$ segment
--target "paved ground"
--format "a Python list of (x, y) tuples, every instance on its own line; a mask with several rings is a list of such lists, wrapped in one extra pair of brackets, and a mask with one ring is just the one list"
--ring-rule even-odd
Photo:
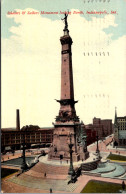
[[(88, 182), (88, 181), (93, 180), (98, 180), (107, 182), (118, 183), (122, 184), (122, 181), (123, 180), (98, 177), (83, 175), (79, 177), (77, 182), (74, 184), (67, 185), (68, 179), (64, 177), (64, 178), (62, 181), (60, 175), (56, 177), (55, 175), (52, 175), (52, 177), (45, 178), (43, 177), (33, 177), (27, 175), (29, 174), (22, 174), (21, 176), (17, 177), (13, 176), (6, 178), (2, 180), (2, 190), (3, 192), (12, 193), (48, 193), (50, 192), (49, 189), (52, 188), (54, 193), (80, 193), (81, 191)], [(112, 148), (113, 147), (109, 144), (112, 140), (112, 137), (110, 137), (103, 141), (99, 142), (99, 149), (101, 153), (105, 160), (106, 157), (110, 152), (118, 154), (117, 151), (121, 153), (119, 154), (126, 155), (126, 153), (125, 149), (121, 149), (117, 150)], [(89, 146), (88, 147), (88, 151), (92, 153), (94, 152), (96, 151), (96, 144), (94, 144)], [(21, 155), (21, 153), (17, 153), (13, 156), (14, 155), (9, 155), (9, 159), (10, 159), (22, 156)], [(56, 166), (56, 164), (61, 165), (68, 165), (70, 165), (65, 162), (64, 162), (61, 164), (60, 163), (59, 161), (55, 163), (55, 161), (53, 161)], [(7, 160), (8, 160), (8, 156), (6, 155), (2, 157), (4, 157), (4, 161)], [(30, 155), (32, 154), (27, 152), (26, 155)], [(90, 161), (91, 157), (95, 157), (91, 154)], [(80, 164), (82, 161), (79, 162), (79, 163)], [(44, 161), (47, 162), (47, 160)]]
[[(43, 158), (43, 156), (39, 158), (39, 160), (40, 162), (52, 165), (61, 166), (69, 166), (70, 164), (69, 160), (67, 163), (67, 161), (53, 160), (48, 160), (48, 155), (45, 156)], [(75, 166), (79, 166), (83, 163), (91, 162), (93, 159), (96, 160), (98, 160), (96, 158), (98, 157), (96, 156), (92, 153), (90, 153), (90, 157), (85, 161), (81, 161), (81, 160), (77, 162), (73, 162), (74, 167)]]
[[(7, 152), (7, 154), (3, 155), (1, 153), (1, 162), (6, 161), (12, 159), (14, 159), (22, 156), (22, 151), (20, 150), (21, 151), (16, 151), (14, 154)], [(26, 149), (25, 155), (28, 156), (38, 155), (41, 154), (41, 150), (44, 148), (37, 150), (38, 149), (33, 150), (32, 148), (31, 151), (32, 152), (28, 152)]]
[[(121, 184), (122, 182), (122, 180), (106, 178), (96, 177), (85, 175), (83, 175), (79, 177), (77, 182), (74, 184), (67, 185), (67, 180), (64, 181), (56, 180), (53, 179), (53, 182), (50, 178), (50, 180), (40, 179), (37, 180), (32, 178), (33, 182), (31, 182), (31, 177), (29, 176), (30, 177), (26, 176), (27, 180), (26, 182), (23, 178), (23, 181), (17, 181), (14, 176), (10, 179), (2, 181), (2, 188), (3, 192), (12, 193), (47, 193), (51, 192), (49, 190), (51, 187), (53, 191), (53, 193), (80, 193), (81, 191), (88, 182), (88, 181), (93, 180), (105, 181), (106, 182), (117, 183)], [(24, 180), (24, 184), (23, 186), (23, 182)], [(25, 185), (29, 184), (28, 185), (28, 186)], [(60, 188), (59, 189), (59, 190), (56, 189)], [(34, 185), (33, 183), (34, 181)]]
[[(113, 136), (110, 136), (108, 137), (104, 140), (102, 141), (100, 140), (98, 145), (100, 152), (108, 153), (112, 152), (114, 154), (126, 155), (126, 148), (116, 148), (118, 149), (114, 148), (113, 147), (113, 141), (112, 143)], [(88, 151), (91, 152), (95, 152), (96, 150), (96, 144), (97, 146), (96, 142), (88, 146)]]
[[(22, 155), (21, 151), (20, 153), (15, 153), (14, 155), (12, 154), (8, 154), (8, 153), (5, 155), (1, 155), (1, 162), (6, 161), (8, 160), (17, 158), (22, 156)], [(26, 152), (26, 156), (31, 156), (32, 154), (28, 152)]]
[(93, 177), (86, 175), (84, 175), (80, 177), (79, 178), (78, 180), (80, 184), (74, 191), (76, 193), (80, 193), (84, 187), (85, 186), (87, 186), (85, 185), (89, 182), (87, 181), (94, 180), (105, 181), (106, 182), (117, 183), (121, 184), (122, 182), (122, 180), (115, 179), (105, 178), (99, 177), (95, 177), (91, 176)]

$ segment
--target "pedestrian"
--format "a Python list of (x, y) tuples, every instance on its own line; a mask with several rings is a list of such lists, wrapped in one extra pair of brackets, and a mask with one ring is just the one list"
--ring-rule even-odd
[(125, 189), (125, 182), (123, 180), (122, 185), (123, 192)]
[(46, 177), (46, 173), (45, 171), (44, 177)]
[(52, 193), (52, 188), (50, 188), (50, 193)]

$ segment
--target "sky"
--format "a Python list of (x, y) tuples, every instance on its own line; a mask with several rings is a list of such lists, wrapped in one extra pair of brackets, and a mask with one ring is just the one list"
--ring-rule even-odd
[[(2, 49), (1, 53), (2, 59), (2, 83), (1, 87), (2, 91), (2, 127), (15, 127), (16, 123), (16, 109), (20, 109), (20, 116), (21, 128), (25, 125), (38, 125), (41, 127), (47, 127), (51, 126), (59, 112), (59, 104), (53, 99), (60, 99), (61, 81), (61, 49), (60, 38), (63, 34), (64, 22), (60, 19), (65, 16), (60, 12), (68, 11), (72, 13), (68, 15), (68, 26), (73, 43), (72, 46), (72, 57), (74, 84), (74, 89), (75, 99), (79, 102), (75, 105), (77, 114), (85, 124), (92, 123), (92, 119), (96, 117), (104, 119), (114, 119), (115, 106), (117, 109), (117, 116), (126, 116), (126, 103), (123, 102), (126, 98), (126, 60), (125, 56), (126, 50), (126, 0), (79, 0), (81, 1), (73, 0), (66, 1), (62, 0), (55, 0), (51, 1), (47, 0), (2, 0), (2, 11), (1, 15), (2, 27), (1, 31), (2, 45)], [(48, 12), (58, 12), (58, 14), (41, 14), (41, 11)], [(91, 12), (104, 12), (104, 14), (91, 14)], [(30, 12), (36, 12), (39, 14), (27, 14)], [(16, 12), (19, 14), (11, 14)]]

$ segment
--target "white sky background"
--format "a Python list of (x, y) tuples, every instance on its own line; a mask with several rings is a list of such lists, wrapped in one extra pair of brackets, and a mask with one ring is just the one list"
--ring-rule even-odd
[[(2, 42), (2, 127), (15, 127), (16, 123), (16, 109), (20, 108), (20, 116), (21, 126), (33, 124), (34, 125), (38, 125), (42, 127), (47, 126), (51, 126), (59, 112), (59, 104), (53, 99), (60, 99), (60, 94), (61, 54), (61, 49), (60, 38), (63, 34), (64, 23), (60, 20), (52, 21), (39, 15), (14, 15), (9, 17), (14, 17), (15, 22), (21, 24), (17, 27), (11, 26), (10, 31), (14, 34), (8, 39), (3, 39)], [(114, 108), (117, 107), (118, 116), (126, 116), (126, 105), (125, 101), (126, 97), (126, 60), (125, 56), (126, 52), (126, 35), (116, 40), (111, 41), (111, 35), (107, 35), (103, 30), (109, 26), (116, 26), (114, 15), (108, 15), (103, 18), (96, 19), (95, 16), (92, 21), (88, 21), (79, 15), (75, 14), (68, 17), (68, 25), (73, 42), (72, 49), (73, 75), (74, 79), (74, 86), (75, 100), (80, 100), (76, 105), (76, 113), (85, 124), (91, 123), (93, 117), (99, 117), (103, 119), (114, 119)], [(105, 52), (105, 56), (95, 55), (95, 52), (101, 52)], [(87, 52), (93, 52), (93, 56), (88, 56)], [(26, 10), (34, 10), (30, 8)], [(107, 56), (107, 52), (109, 52), (109, 56)], [(86, 56), (83, 55), (85, 51)]]

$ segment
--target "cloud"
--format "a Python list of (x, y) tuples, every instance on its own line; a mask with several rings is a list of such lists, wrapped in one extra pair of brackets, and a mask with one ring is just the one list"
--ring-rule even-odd
[[(20, 24), (17, 26), (12, 26), (9, 30), (14, 34), (8, 39), (3, 39), (2, 42), (2, 118), (2, 127), (15, 126), (15, 113), (16, 108), (20, 108), (21, 114), (21, 126), (28, 124), (37, 124), (40, 126), (51, 126), (51, 125), (59, 111), (59, 104), (54, 101), (54, 99), (60, 99), (60, 83), (61, 61), (61, 51), (60, 38), (63, 34), (63, 29), (64, 25), (62, 21), (58, 20), (53, 21), (44, 17), (41, 15), (29, 15), (9, 15), (8, 18), (14, 18), (15, 23)], [(79, 99), (79, 103), (76, 106), (77, 113), (85, 123), (91, 122), (92, 118), (96, 116), (104, 118), (114, 118), (114, 106), (117, 106), (123, 116), (126, 109), (124, 102), (124, 98), (126, 97), (126, 92), (124, 88), (125, 78), (125, 41), (126, 37), (124, 36), (112, 42), (111, 38), (112, 34), (107, 35), (102, 29), (112, 26), (116, 26), (115, 21), (115, 17), (112, 15), (108, 15), (103, 18), (93, 18), (91, 22), (77, 14), (68, 17), (68, 23), (71, 36), (73, 40), (72, 51), (72, 55), (74, 78), (75, 99)], [(27, 8), (25, 11), (38, 11), (31, 8)], [(100, 56), (99, 52), (105, 52), (105, 56)], [(15, 10), (20, 12), (23, 10)], [(87, 55), (89, 51), (90, 57)], [(93, 56), (90, 55), (92, 51)], [(97, 51), (98, 56), (95, 55)]]

